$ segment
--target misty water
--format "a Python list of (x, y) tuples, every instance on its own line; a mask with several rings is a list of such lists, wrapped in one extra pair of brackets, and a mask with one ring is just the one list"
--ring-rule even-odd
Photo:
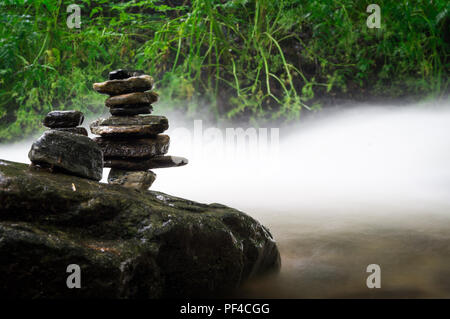
[[(207, 203), (218, 202), (238, 209), (252, 216), (270, 229), (281, 251), (282, 267), (280, 274), (249, 281), (237, 293), (237, 297), (307, 298), (398, 297), (403, 298), (426, 297), (450, 297), (450, 102), (436, 104), (398, 106), (364, 105), (324, 110), (293, 125), (282, 126), (272, 141), (269, 127), (267, 138), (258, 130), (258, 143), (241, 149), (227, 143), (226, 130), (209, 129), (209, 124), (182, 120), (180, 116), (169, 116), (171, 141), (170, 154), (184, 156), (191, 160), (188, 166), (178, 168), (154, 170), (159, 176), (151, 188), (176, 196)], [(31, 140), (14, 144), (0, 145), (0, 158), (28, 163), (27, 153), (31, 144)], [(368, 264), (378, 264), (381, 268), (381, 289), (368, 289), (366, 283)]]

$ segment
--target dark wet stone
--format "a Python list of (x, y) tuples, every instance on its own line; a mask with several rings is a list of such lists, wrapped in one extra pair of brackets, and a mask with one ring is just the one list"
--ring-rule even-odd
[(150, 108), (152, 107), (150, 103), (143, 103), (141, 104), (126, 104), (113, 106), (110, 108), (116, 108), (129, 109), (146, 108), (146, 107)]
[(113, 96), (109, 98), (104, 102), (107, 107), (119, 107), (126, 108), (129, 106), (133, 107), (135, 105), (139, 105), (148, 106), (153, 103), (157, 102), (159, 97), (157, 93), (152, 91), (150, 92), (137, 92), (126, 94), (121, 95)]
[(145, 190), (149, 189), (151, 185), (152, 185), (156, 178), (156, 174), (151, 171), (130, 171), (112, 168), (108, 176), (108, 183), (113, 184), (120, 185), (124, 187)]
[[(280, 256), (274, 240), (266, 228), (250, 216), (229, 207), (203, 204), (153, 191), (141, 191), (62, 174), (55, 174), (29, 169), (28, 165), (0, 160), (0, 298), (162, 298), (214, 297), (233, 290), (247, 280), (280, 269)], [(78, 264), (81, 269), (81, 289), (68, 289), (66, 267), (71, 264)]]
[(148, 157), (165, 154), (168, 150), (170, 142), (170, 139), (168, 135), (156, 135), (158, 136), (136, 139), (109, 138), (99, 137), (93, 139), (99, 145), (103, 152), (104, 158), (139, 158)]
[(98, 135), (110, 137), (115, 136), (115, 137), (122, 136), (153, 136), (163, 132), (169, 127), (167, 118), (163, 116), (143, 115), (139, 115), (135, 116), (112, 116), (106, 119), (99, 119), (91, 123), (90, 128), (92, 133)]
[(129, 159), (105, 158), (104, 167), (113, 167), (122, 169), (127, 170), (145, 170), (159, 168), (166, 168), (183, 166), (189, 163), (186, 158), (174, 156), (155, 156), (148, 159)]
[(103, 155), (101, 149), (96, 143), (86, 136), (55, 130), (50, 130), (43, 133), (41, 137), (33, 143), (29, 152), (28, 156), (32, 163), (39, 164), (44, 164), (60, 168), (69, 173), (95, 180), (99, 180), (102, 178), (103, 162)]
[(143, 106), (145, 107), (137, 107), (133, 108), (125, 107), (127, 108), (115, 107), (111, 107), (109, 110), (112, 116), (132, 116), (142, 114), (151, 114), (153, 108), (148, 106)]
[(114, 95), (118, 95), (135, 92), (143, 92), (152, 89), (154, 81), (152, 77), (148, 75), (140, 75), (142, 76), (131, 77), (126, 79), (118, 80), (109, 80), (104, 82), (98, 83), (94, 83), (93, 88), (98, 92), (104, 94)]
[(50, 128), (69, 128), (78, 126), (82, 124), (84, 119), (84, 116), (82, 112), (73, 110), (67, 110), (63, 111), (55, 111), (49, 112), (46, 116), (43, 121), (43, 125)]
[(109, 80), (124, 79), (131, 77), (137, 76), (144, 75), (144, 71), (138, 70), (134, 70), (132, 71), (123, 69), (119, 69), (117, 70), (111, 71), (109, 74)]
[(62, 131), (71, 133), (76, 134), (87, 136), (88, 136), (88, 134), (87, 130), (83, 127), (72, 127), (70, 128), (53, 128), (53, 130)]
[(152, 158), (149, 161), (151, 168), (162, 168), (179, 167), (188, 164), (188, 159), (187, 159), (183, 157), (173, 156), (156, 156)]

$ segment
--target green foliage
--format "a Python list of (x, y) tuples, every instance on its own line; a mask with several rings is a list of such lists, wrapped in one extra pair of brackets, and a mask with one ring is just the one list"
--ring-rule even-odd
[(330, 97), (349, 96), (377, 96), (400, 97), (410, 95), (439, 97), (448, 94), (449, 42), (444, 31), (449, 29), (449, 3), (444, 0), (430, 2), (423, 0), (377, 1), (381, 8), (381, 29), (369, 29), (366, 25), (368, 1), (248, 0), (132, 1), (80, 0), (82, 25), (80, 29), (69, 29), (66, 24), (68, 5), (75, 2), (69, 0), (9, 0), (0, 2), (0, 141), (12, 140), (30, 134), (39, 128), (42, 117), (52, 109), (79, 109), (89, 116), (103, 111), (103, 98), (91, 89), (92, 83), (102, 81), (110, 70), (117, 68), (142, 69), (158, 78), (157, 86), (165, 103), (186, 109), (191, 114), (198, 112), (197, 105), (209, 105), (209, 112), (218, 119), (240, 117), (257, 122), (267, 119), (296, 119), (303, 109), (317, 109), (320, 102)]

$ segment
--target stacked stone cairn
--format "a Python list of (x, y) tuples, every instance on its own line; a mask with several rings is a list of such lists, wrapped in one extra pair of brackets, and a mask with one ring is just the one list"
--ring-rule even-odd
[(168, 119), (163, 116), (148, 115), (152, 112), (152, 103), (158, 102), (158, 94), (152, 91), (154, 81), (152, 77), (140, 71), (130, 71), (121, 69), (110, 72), (108, 81), (94, 84), (93, 88), (100, 93), (109, 95), (105, 103), (112, 116), (105, 119), (101, 118), (90, 124), (91, 133), (101, 136), (93, 139), (103, 151), (104, 161), (104, 166), (111, 168), (108, 178), (108, 183), (121, 185), (125, 187), (147, 190), (156, 179), (156, 174), (150, 169), (182, 166), (188, 163), (187, 159), (174, 156), (166, 156), (169, 147), (170, 139), (168, 135), (160, 134), (168, 129)]
[(101, 149), (94, 141), (89, 138), (86, 129), (80, 126), (84, 119), (83, 113), (77, 111), (72, 110), (68, 111), (53, 111), (47, 114), (43, 121), (44, 126), (49, 128), (40, 138), (33, 143), (29, 152), (28, 156), (32, 163), (32, 167), (35, 167), (59, 171), (99, 181), (102, 177), (103, 165), (103, 157)]

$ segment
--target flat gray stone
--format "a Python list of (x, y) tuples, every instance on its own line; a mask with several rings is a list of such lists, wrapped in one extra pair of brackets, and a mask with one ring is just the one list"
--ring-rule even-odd
[(114, 107), (131, 108), (136, 107), (137, 104), (140, 107), (145, 106), (149, 106), (153, 103), (157, 102), (160, 96), (155, 92), (149, 91), (151, 92), (137, 92), (119, 95), (113, 96), (106, 99), (105, 104), (108, 107)]
[(95, 123), (96, 126), (117, 126), (140, 125), (146, 125), (159, 124), (168, 126), (168, 120), (165, 116), (151, 115), (139, 115), (135, 116), (122, 117), (116, 116), (111, 116), (107, 118), (100, 118), (93, 122), (92, 125)]
[(93, 88), (98, 92), (104, 94), (113, 95), (117, 95), (135, 92), (143, 92), (152, 89), (154, 83), (154, 79), (148, 75), (141, 75), (124, 79), (110, 80), (104, 82), (98, 83), (93, 83)]
[(172, 156), (168, 155), (170, 156), (157, 156), (153, 157), (146, 161), (149, 163), (149, 168), (163, 168), (178, 167), (182, 166), (187, 165), (189, 161), (186, 158), (177, 156)]
[(179, 167), (188, 164), (188, 160), (186, 158), (173, 156), (155, 156), (151, 158), (137, 159), (130, 158), (126, 159), (112, 158), (105, 158), (104, 165), (106, 167), (111, 167), (126, 170), (145, 170), (159, 168)]
[(69, 128), (78, 126), (82, 124), (84, 119), (84, 116), (82, 112), (74, 110), (67, 110), (61, 111), (52, 111), (48, 113), (45, 117), (43, 121), (43, 125), (50, 128)]
[(85, 136), (62, 131), (50, 130), (43, 133), (41, 137), (33, 143), (29, 152), (28, 156), (32, 163), (37, 164), (44, 164), (47, 166), (60, 168), (69, 173), (98, 181), (102, 178), (103, 164), (103, 155), (99, 146), (92, 140)]
[(91, 123), (90, 127), (92, 134), (100, 135), (104, 137), (135, 136), (154, 136), (167, 130), (169, 126), (167, 118), (163, 116), (143, 115), (139, 115), (135, 116), (112, 116), (106, 119), (99, 119)]
[(104, 167), (112, 167), (125, 170), (146, 170), (151, 169), (162, 168), (179, 167), (188, 164), (188, 160), (186, 158), (174, 156), (154, 156), (154, 157), (143, 159), (131, 159), (105, 158)]
[(108, 183), (113, 184), (120, 185), (124, 187), (144, 190), (148, 190), (155, 180), (157, 175), (151, 171), (130, 171), (112, 168), (108, 176)]
[(158, 136), (136, 139), (110, 138), (98, 137), (93, 139), (103, 151), (104, 158), (146, 158), (167, 153), (170, 143), (170, 139), (168, 135), (156, 135)]

